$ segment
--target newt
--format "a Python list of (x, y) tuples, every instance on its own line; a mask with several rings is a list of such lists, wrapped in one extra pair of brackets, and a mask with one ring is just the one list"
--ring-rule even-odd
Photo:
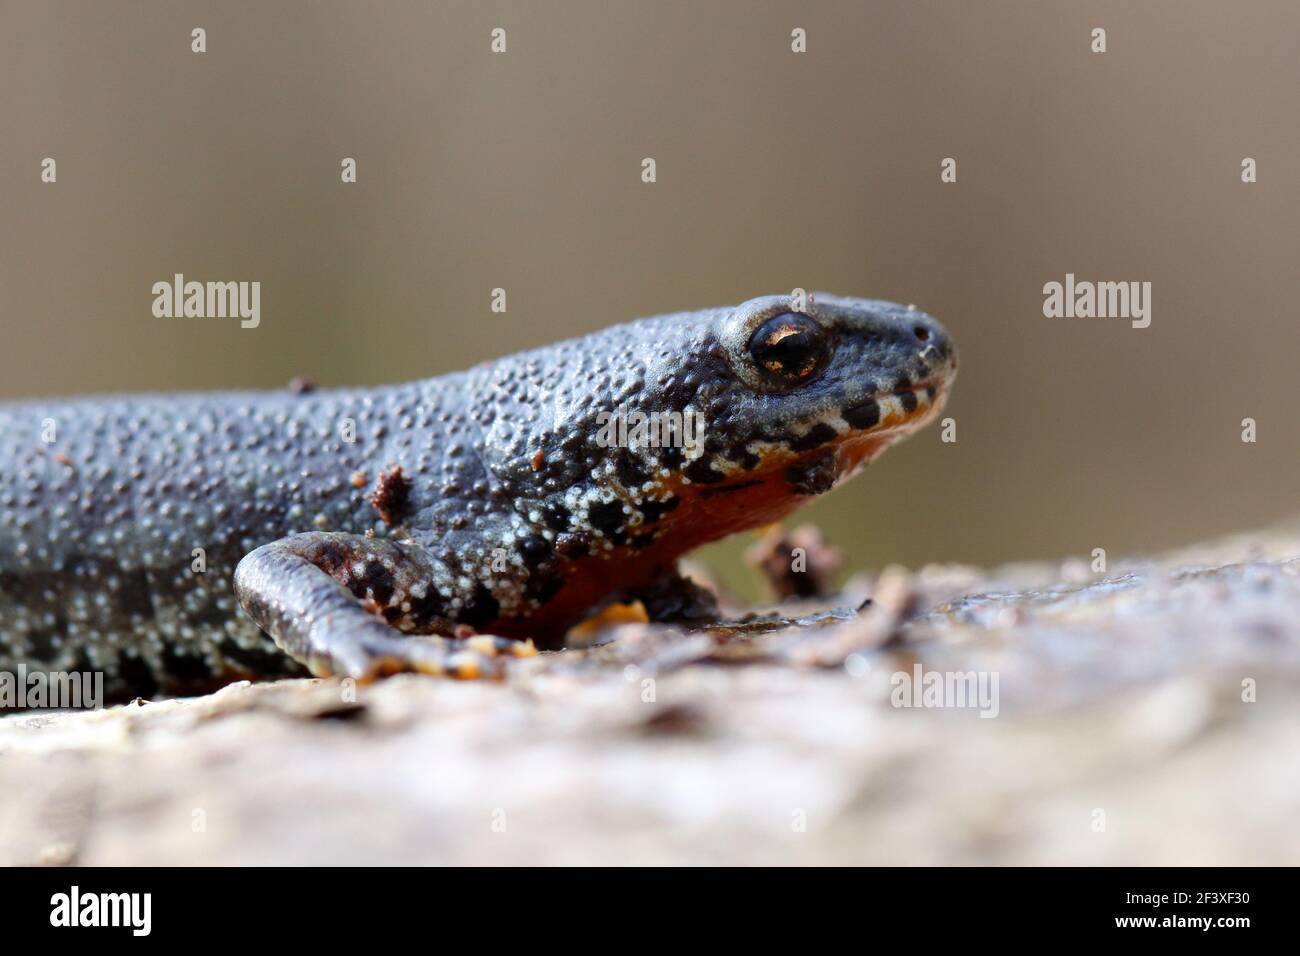
[[(0, 403), (0, 670), (103, 672), (110, 699), (198, 692), (238, 679), (314, 674), (370, 679), (403, 670), (463, 678), (499, 676), (508, 658), (562, 646), (566, 631), (596, 607), (671, 580), (677, 558), (705, 543), (774, 521), (862, 470), (887, 447), (937, 416), (956, 376), (956, 350), (938, 321), (911, 306), (818, 294), (799, 311), (789, 297), (774, 294), (731, 306), (642, 319), (440, 377), (385, 387), (96, 397)], [(601, 422), (628, 409), (663, 422), (699, 421), (694, 443), (625, 428), (615, 442)]]

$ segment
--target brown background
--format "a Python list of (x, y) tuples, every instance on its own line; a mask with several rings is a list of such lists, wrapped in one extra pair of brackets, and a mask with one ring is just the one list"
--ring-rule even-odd
[[(1297, 225), (1300, 221), (1299, 10), (1294, 2), (1038, 3), (223, 3), (0, 3), (0, 398), (103, 391), (278, 387), (300, 373), (326, 384), (369, 384), (431, 375), (641, 315), (720, 304), (799, 286), (913, 302), (944, 320), (960, 345), (963, 367), (951, 406), (959, 442), (945, 446), (932, 428), (808, 511), (858, 563), (1000, 560), (1146, 550), (1269, 521), (1294, 510), (1296, 485)], [(1138, 332), (1122, 320), (1044, 319), (1041, 286), (1070, 272), (1094, 280), (1153, 282), (1153, 326)], [(152, 318), (150, 285), (177, 272), (198, 280), (260, 280), (263, 324)], [(505, 26), (510, 52), (492, 56), (488, 32)], [(492, 287), (508, 289), (508, 315), (488, 311)], [(1089, 52), (1091, 27), (1108, 29), (1109, 53)], [(359, 183), (340, 183), (341, 157), (358, 159)], [(940, 184), (939, 161), (957, 158), (959, 183)], [(808, 30), (808, 54), (789, 52), (791, 27)], [(189, 52), (191, 27), (208, 29), (208, 53)], [(1259, 160), (1259, 183), (1240, 183), (1243, 156)], [(1259, 420), (1258, 444), (1239, 441), (1244, 416)], [(58, 160), (58, 184), (40, 183), (40, 160)], [(639, 181), (643, 156), (657, 158), (658, 183)]]

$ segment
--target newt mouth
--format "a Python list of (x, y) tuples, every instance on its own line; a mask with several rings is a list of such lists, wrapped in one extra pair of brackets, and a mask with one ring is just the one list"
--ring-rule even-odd
[(711, 460), (709, 467), (725, 477), (706, 494), (710, 498), (739, 491), (774, 476), (784, 483), (791, 468), (804, 472), (815, 466), (817, 481), (795, 480), (799, 494), (819, 494), (860, 471), (888, 447), (928, 424), (945, 404), (950, 380), (934, 379), (872, 395), (837, 409), (833, 409), (802, 427), (802, 431), (779, 440), (750, 442), (744, 450), (753, 455), (756, 463), (748, 466), (736, 460)]
[(890, 432), (905, 428), (909, 431), (928, 422), (946, 402), (951, 379), (933, 379), (884, 392), (876, 393), (858, 402), (845, 406), (840, 410), (839, 421), (831, 421), (832, 426), (846, 439), (850, 439)]
[(855, 406), (846, 407), (841, 413), (845, 427), (836, 446), (836, 485), (857, 474), (891, 445), (925, 426), (937, 416), (946, 403), (951, 382), (950, 378), (935, 379), (876, 395)]
[(945, 405), (951, 379), (935, 378), (884, 392), (877, 392), (847, 405), (827, 410), (824, 414), (802, 426), (802, 430), (782, 438), (750, 442), (745, 450), (756, 457), (756, 467), (732, 460), (713, 460), (709, 466), (730, 478), (777, 470), (814, 456), (825, 458), (827, 454), (838, 450), (845, 459), (843, 474), (854, 473), (887, 447), (929, 423)]

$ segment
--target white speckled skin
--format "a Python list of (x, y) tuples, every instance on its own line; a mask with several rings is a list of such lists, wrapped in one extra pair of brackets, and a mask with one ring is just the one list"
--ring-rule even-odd
[[(789, 310), (789, 300), (773, 295), (731, 307), (646, 319), (432, 380), (375, 389), (112, 397), (0, 404), (0, 671), (22, 662), (33, 668), (103, 670), (112, 695), (198, 689), (238, 677), (313, 672), (368, 675), (398, 668), (479, 676), (494, 647), (404, 636), (452, 632), (458, 623), (517, 635), (557, 591), (597, 562), (605, 589), (618, 585), (617, 567), (629, 549), (659, 548), (684, 519), (661, 520), (680, 484), (726, 485), (759, 466), (768, 448), (807, 450), (892, 427), (890, 441), (932, 416), (951, 381), (956, 359), (943, 328), (922, 313), (889, 303), (819, 296), (807, 312), (825, 330), (829, 352), (815, 378), (797, 388), (768, 388), (755, 374), (745, 346), (762, 320)], [(595, 414), (623, 404), (645, 412), (694, 409), (707, 421), (703, 458), (687, 463), (677, 449), (599, 447)], [(377, 508), (376, 482), (401, 467), (391, 505)], [(911, 407), (887, 414), (900, 393)], [(195, 571), (197, 548), (207, 567)]]

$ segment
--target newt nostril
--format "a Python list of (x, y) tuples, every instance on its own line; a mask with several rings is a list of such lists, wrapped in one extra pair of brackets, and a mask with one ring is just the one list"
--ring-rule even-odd
[(924, 362), (928, 365), (935, 365), (954, 358), (951, 340), (943, 327), (936, 322), (913, 320), (910, 330), (915, 347)]

